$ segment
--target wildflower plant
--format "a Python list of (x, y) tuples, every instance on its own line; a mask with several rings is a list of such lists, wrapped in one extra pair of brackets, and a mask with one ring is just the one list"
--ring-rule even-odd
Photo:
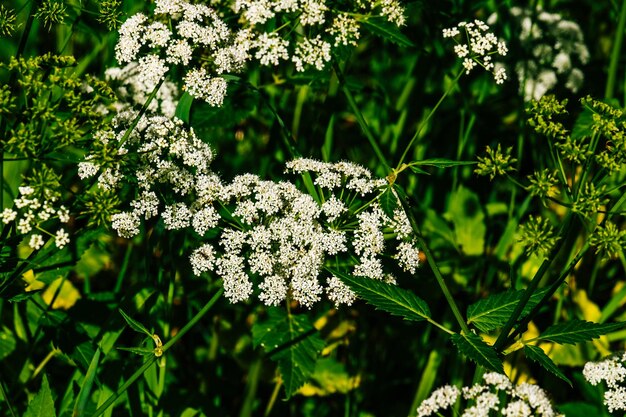
[(597, 362), (589, 362), (585, 364), (583, 371), (583, 375), (586, 381), (595, 386), (602, 383), (606, 385), (606, 389), (604, 392), (604, 403), (610, 412), (621, 410), (626, 410), (626, 387), (623, 386), (626, 379), (626, 354), (622, 353), (618, 353)]
[[(209, 415), (216, 414), (261, 415), (416, 415), (559, 415), (549, 399), (570, 397), (574, 369), (596, 351), (609, 352), (621, 341), (624, 251), (624, 115), (619, 105), (609, 97), (619, 84), (609, 82), (607, 100), (581, 99), (582, 110), (550, 95), (528, 103), (527, 116), (517, 110), (522, 101), (505, 83), (510, 75), (503, 61), (520, 62), (511, 16), (488, 2), (440, 2), (289, 0), (158, 0), (151, 2), (45, 0), (0, 7), (0, 32), (9, 46), (0, 52), (0, 167), (2, 179), (0, 206), (0, 395), (11, 415)], [(555, 45), (531, 65), (550, 64), (560, 77), (575, 78), (586, 49), (578, 26), (541, 11), (539, 21), (560, 27)], [(545, 380), (547, 372), (564, 382), (548, 394), (529, 380)], [(403, 401), (405, 388), (416, 382), (415, 404)], [(446, 49), (462, 62), (432, 59)], [(481, 66), (487, 71), (463, 83), (460, 78)], [(476, 19), (498, 11), (500, 18), (494, 24)], [(467, 20), (442, 31), (447, 24), (456, 13)], [(613, 380), (610, 408), (622, 392)], [(617, 74), (619, 50), (609, 72)], [(488, 152), (473, 159), (484, 141)], [(438, 382), (446, 385), (426, 396)]]
[[(463, 417), (496, 415), (503, 416), (517, 416), (521, 417), (540, 416), (552, 417), (565, 416), (557, 412), (551, 403), (547, 393), (541, 387), (526, 382), (515, 386), (506, 375), (493, 372), (483, 374), (483, 383), (464, 387), (460, 389), (455, 386), (446, 385), (433, 391), (431, 395), (421, 403), (416, 412), (417, 417), (452, 415), (459, 415)], [(447, 409), (450, 414), (443, 414)]]

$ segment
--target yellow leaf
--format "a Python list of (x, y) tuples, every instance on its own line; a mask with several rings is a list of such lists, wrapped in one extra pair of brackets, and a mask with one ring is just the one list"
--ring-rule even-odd
[(318, 360), (315, 370), (308, 383), (307, 383), (298, 391), (301, 395), (308, 396), (325, 396), (337, 393), (346, 393), (360, 386), (361, 379), (360, 375), (350, 376), (345, 370), (344, 365), (330, 358), (326, 358)]
[(66, 310), (72, 307), (81, 296), (80, 293), (69, 280), (59, 277), (49, 285), (43, 293), (42, 297), (46, 304), (50, 304), (58, 289), (59, 292), (52, 306), (53, 309), (64, 309)]

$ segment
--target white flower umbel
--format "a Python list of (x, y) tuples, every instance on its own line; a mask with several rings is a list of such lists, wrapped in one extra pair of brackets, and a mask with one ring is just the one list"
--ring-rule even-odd
[[(447, 385), (434, 391), (417, 409), (417, 417), (436, 416), (449, 416), (458, 415), (452, 410), (459, 400), (459, 415), (463, 417), (498, 415), (509, 417), (528, 417), (535, 416), (554, 417), (563, 416), (554, 410), (545, 391), (536, 385), (525, 383), (514, 386), (506, 376), (498, 373), (491, 372), (483, 375), (484, 384), (477, 384), (468, 387), (464, 387), (460, 390), (456, 387)], [(449, 413), (444, 414), (447, 409)]]
[(461, 22), (455, 27), (443, 29), (443, 38), (453, 38), (457, 43), (454, 49), (456, 55), (463, 60), (463, 66), (465, 69), (465, 74), (471, 72), (477, 65), (492, 73), (497, 84), (502, 84), (507, 78), (506, 70), (502, 67), (492, 61), (492, 56), (496, 55), (505, 56), (508, 50), (504, 42), (499, 40), (493, 33), (489, 32), (489, 26), (480, 20), (475, 20), (472, 22)]
[[(581, 88), (584, 78), (581, 67), (589, 61), (590, 55), (585, 44), (582, 31), (578, 24), (565, 18), (561, 14), (544, 11), (539, 8), (535, 10), (527, 8), (513, 7), (509, 9), (512, 19), (507, 20), (508, 24), (513, 24), (522, 48), (523, 58), (514, 64), (520, 87), (520, 92), (526, 101), (538, 100), (549, 91), (560, 85), (575, 93)], [(496, 23), (498, 17), (494, 14), (488, 21)]]
[(618, 410), (626, 410), (626, 351), (604, 359), (598, 362), (589, 362), (585, 364), (583, 371), (583, 375), (587, 381), (593, 385), (597, 385), (603, 382), (607, 385), (607, 389), (604, 394), (604, 403), (610, 412)]

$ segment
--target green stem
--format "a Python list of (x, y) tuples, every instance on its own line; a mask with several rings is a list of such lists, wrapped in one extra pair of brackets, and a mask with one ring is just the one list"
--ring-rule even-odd
[(421, 122), (416, 131), (414, 135), (405, 149), (397, 165), (396, 170), (398, 170), (402, 165), (408, 153), (424, 128), (428, 123), (434, 114), (440, 106), (444, 100), (449, 94), (457, 85), (459, 79), (465, 72), (465, 70), (461, 70), (457, 75), (452, 82), (449, 88), (445, 92), (427, 116), (426, 119)]
[[(428, 246), (423, 238), (416, 221), (414, 217), (409, 209), (408, 204), (403, 198), (399, 198), (403, 209), (405, 212), (410, 222), (412, 229), (416, 236), (419, 244), (426, 257), (428, 263), (439, 285), (441, 290), (459, 325), (465, 334), (469, 334), (470, 330), (463, 317), (446, 283), (444, 278), (439, 269), (434, 257), (431, 252)], [(453, 333), (441, 326), (436, 326), (445, 330), (450, 334)]]
[[(560, 239), (547, 257), (542, 263), (539, 269), (524, 292), (515, 309), (502, 329), (493, 347), (500, 352), (506, 344), (506, 342), (510, 339), (509, 334), (526, 306), (532, 295), (534, 293), (543, 277), (553, 262), (561, 248), (566, 238), (570, 231), (573, 219), (573, 215), (569, 213), (564, 222), (559, 234)], [(517, 333), (522, 327), (518, 325), (515, 332)], [(540, 302), (535, 308), (542, 305)]]
[[(92, 417), (96, 417), (102, 415), (127, 389), (150, 368), (154, 362), (158, 359), (156, 355), (152, 355), (141, 367), (133, 373), (129, 379), (96, 410)], [(224, 291), (222, 286), (217, 292), (193, 318), (171, 339), (162, 347), (163, 354), (170, 348), (194, 326), (198, 321), (204, 317), (221, 296)]]
[(609, 70), (605, 92), (605, 98), (609, 99), (613, 97), (614, 90), (620, 56), (621, 47), (624, 34), (624, 30), (626, 26), (626, 0), (623, 0), (618, 25), (615, 36), (613, 46), (609, 68)]
[(335, 64), (333, 67), (339, 81), (342, 90), (362, 130), (369, 142), (380, 163), (382, 164), (387, 172), (388, 172), (392, 169), (383, 154), (372, 132), (358, 107), (354, 98), (351, 92), (346, 85), (344, 77), (338, 65)]

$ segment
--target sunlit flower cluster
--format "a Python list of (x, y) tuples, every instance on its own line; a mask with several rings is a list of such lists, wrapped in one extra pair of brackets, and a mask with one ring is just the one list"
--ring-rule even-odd
[(48, 238), (52, 238), (57, 248), (61, 249), (69, 243), (69, 234), (66, 229), (58, 224), (67, 224), (70, 219), (69, 210), (63, 205), (58, 202), (59, 198), (58, 194), (45, 189), (41, 192), (37, 192), (33, 187), (27, 185), (19, 187), (19, 196), (15, 199), (13, 208), (5, 208), (0, 214), (0, 219), (5, 226), (15, 221), (18, 234), (23, 236), (28, 242), (28, 246), (35, 251), (43, 247)]
[[(525, 383), (514, 386), (506, 375), (491, 372), (483, 375), (484, 384), (477, 384), (460, 389), (449, 385), (444, 386), (436, 390), (426, 399), (421, 403), (417, 410), (417, 417), (422, 417), (434, 415), (443, 416), (443, 411), (450, 410), (450, 415), (459, 415), (463, 417), (498, 415), (509, 417), (523, 417), (538, 416), (553, 417), (562, 416), (555, 411), (545, 391), (536, 385)], [(459, 408), (459, 414), (453, 413), (452, 408), (457, 402), (464, 400), (464, 407)]]
[(583, 371), (583, 375), (587, 381), (593, 385), (597, 385), (603, 382), (606, 384), (607, 389), (604, 393), (604, 403), (610, 412), (618, 410), (626, 410), (626, 352), (614, 355), (598, 362), (589, 362), (585, 364)]
[[(580, 67), (589, 61), (590, 55), (584, 41), (583, 34), (578, 24), (565, 18), (560, 14), (539, 10), (525, 9), (518, 7), (511, 7), (510, 13), (516, 23), (518, 38), (522, 48), (526, 52), (527, 58), (516, 63), (515, 68), (520, 85), (520, 91), (526, 101), (533, 99), (537, 100), (560, 84), (575, 94), (583, 84), (584, 75)], [(489, 21), (495, 23), (497, 16), (493, 15)]]
[(461, 22), (455, 27), (443, 29), (443, 34), (444, 38), (452, 38), (458, 43), (454, 48), (455, 53), (463, 62), (465, 73), (469, 73), (475, 66), (480, 66), (492, 73), (497, 84), (502, 84), (507, 78), (506, 71), (502, 65), (493, 61), (493, 55), (505, 56), (508, 51), (505, 43), (499, 40), (493, 33), (489, 32), (489, 26), (480, 20), (475, 20), (472, 22)]

